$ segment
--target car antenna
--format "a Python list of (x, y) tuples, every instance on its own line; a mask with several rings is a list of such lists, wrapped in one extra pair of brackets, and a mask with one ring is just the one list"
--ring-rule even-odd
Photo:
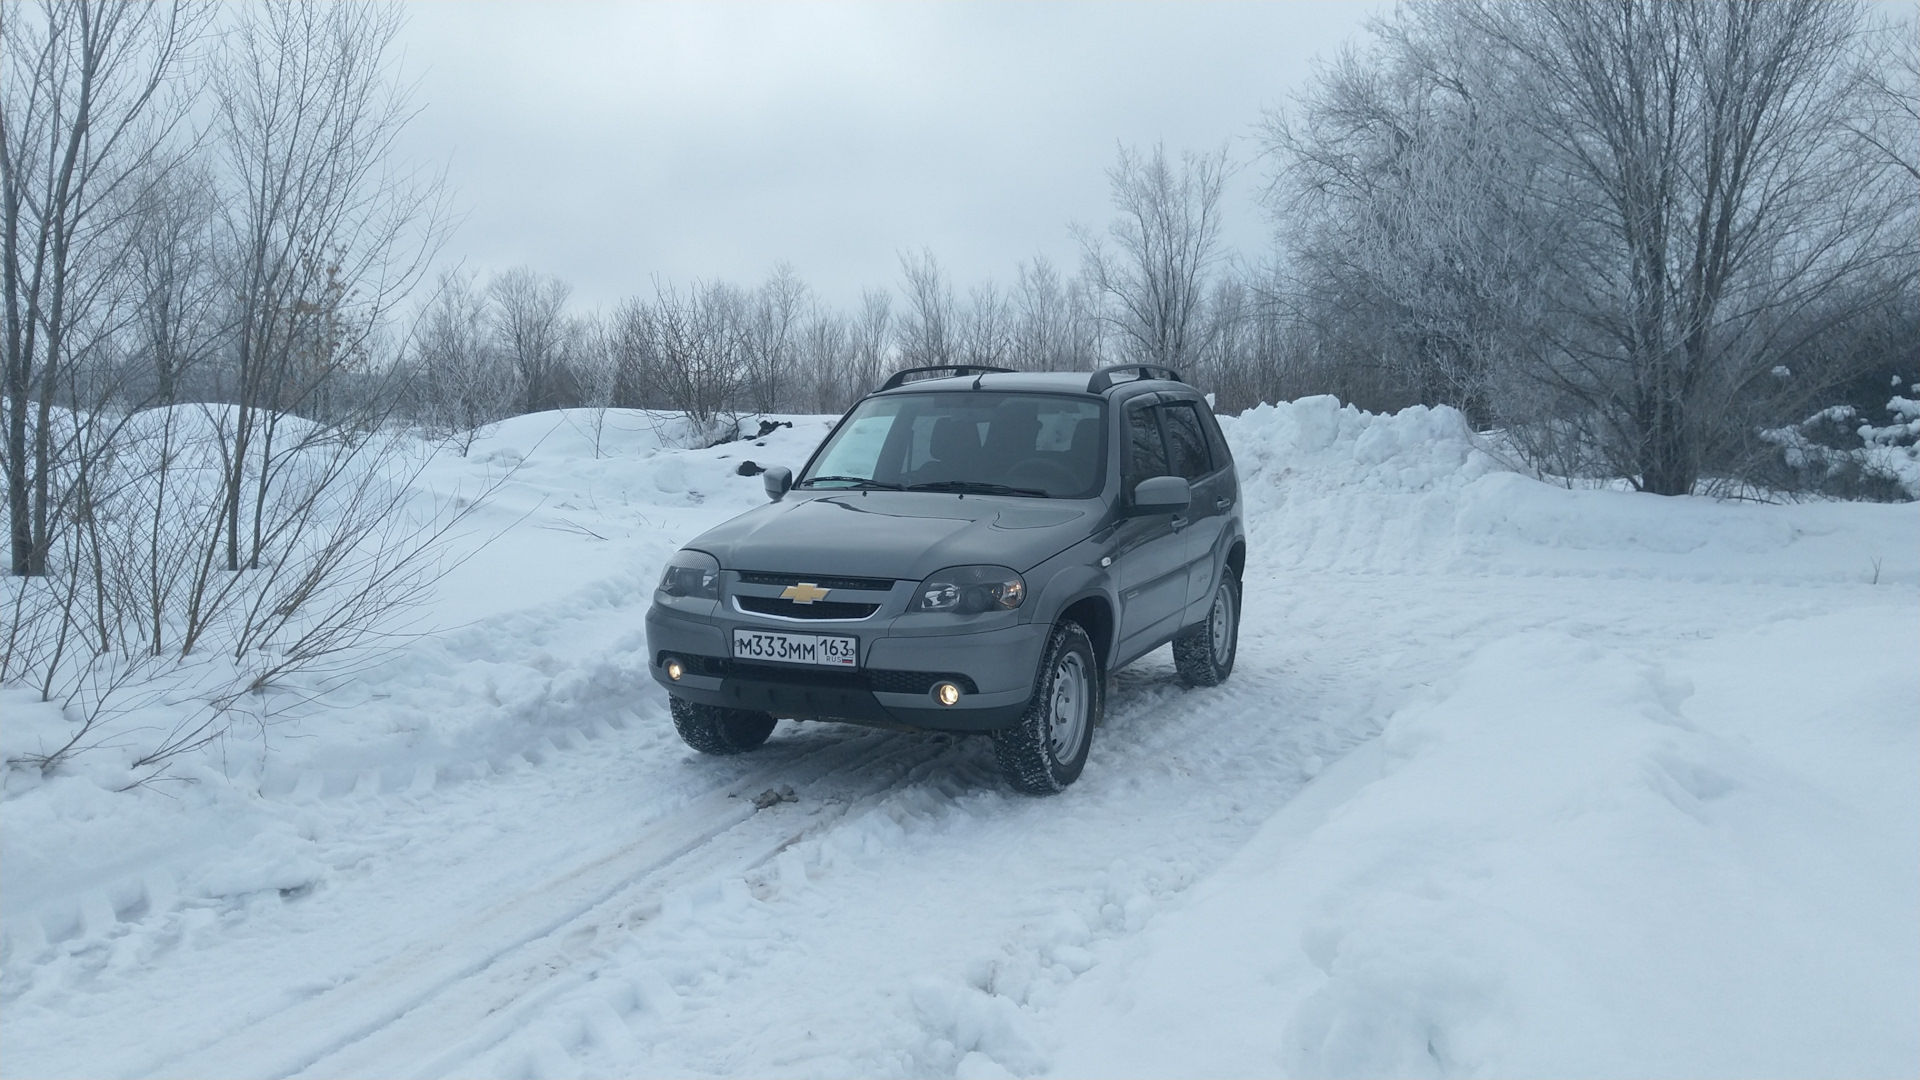
[(987, 371), (981, 370), (977, 375), (970, 389), (977, 390), (981, 388), (982, 382)]

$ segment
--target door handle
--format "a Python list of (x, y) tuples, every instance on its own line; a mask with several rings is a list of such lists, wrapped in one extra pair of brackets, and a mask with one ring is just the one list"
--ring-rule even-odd
[(1215, 504), (1216, 510), (1224, 510), (1232, 505), (1233, 499), (1224, 496), (1216, 499)]
[(1177, 531), (1185, 527), (1188, 523), (1189, 518), (1182, 516), (1178, 516), (1172, 519), (1172, 528)]

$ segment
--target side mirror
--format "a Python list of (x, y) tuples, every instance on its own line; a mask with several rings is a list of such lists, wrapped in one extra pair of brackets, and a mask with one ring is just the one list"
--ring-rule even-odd
[(763, 482), (769, 500), (779, 502), (792, 487), (793, 477), (791, 470), (781, 466), (768, 466), (763, 473)]
[(1129, 516), (1144, 516), (1163, 513), (1178, 513), (1187, 509), (1191, 502), (1191, 491), (1189, 483), (1185, 478), (1174, 476), (1158, 476), (1141, 481), (1134, 490), (1132, 503), (1128, 510)]

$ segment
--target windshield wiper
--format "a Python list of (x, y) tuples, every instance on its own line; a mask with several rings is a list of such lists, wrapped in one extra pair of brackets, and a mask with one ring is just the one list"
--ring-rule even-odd
[(880, 481), (870, 478), (847, 476), (815, 476), (802, 481), (795, 487), (808, 487), (821, 483), (842, 482), (850, 484), (857, 488), (893, 490), (904, 490), (902, 485)]
[(1049, 493), (1043, 489), (1024, 488), (995, 483), (963, 480), (950, 480), (909, 485), (903, 490), (914, 491), (927, 491), (958, 492), (999, 495), (1025, 495), (1043, 497), (1050, 497)]

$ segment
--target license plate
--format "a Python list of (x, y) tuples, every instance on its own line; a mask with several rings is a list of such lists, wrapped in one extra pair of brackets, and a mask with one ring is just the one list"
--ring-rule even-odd
[(735, 629), (732, 636), (734, 659), (840, 667), (858, 667), (857, 638), (849, 636), (808, 634)]

